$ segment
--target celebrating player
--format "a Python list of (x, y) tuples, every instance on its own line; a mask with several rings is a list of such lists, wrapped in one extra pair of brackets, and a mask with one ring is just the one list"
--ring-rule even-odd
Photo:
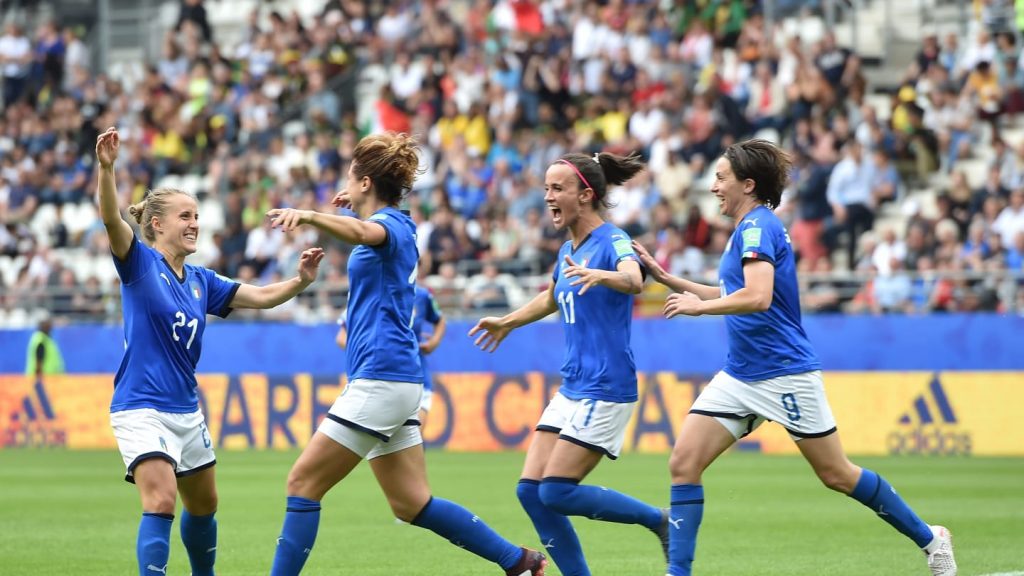
[(272, 308), (299, 294), (315, 279), (323, 252), (318, 247), (304, 251), (300, 258), (297, 278), (262, 287), (233, 282), (206, 268), (185, 264), (185, 258), (196, 251), (198, 232), (198, 209), (195, 197), (178, 189), (151, 190), (145, 199), (128, 210), (138, 223), (146, 243), (140, 242), (119, 212), (114, 167), (120, 145), (118, 132), (112, 127), (97, 138), (99, 210), (110, 241), (115, 267), (121, 280), (126, 351), (115, 377), (110, 419), (127, 472), (126, 479), (138, 486), (143, 512), (139, 528), (136, 551), (140, 575), (166, 571), (177, 493), (182, 497), (181, 537), (188, 553), (193, 575), (213, 575), (218, 528), (214, 516), (217, 506), (212, 443), (198, 404), (195, 368), (200, 356), (207, 313), (226, 317), (233, 308)]
[(529, 448), (516, 493), (557, 567), (567, 576), (590, 574), (576, 534), (567, 516), (580, 516), (612, 522), (642, 525), (655, 532), (667, 547), (667, 516), (659, 509), (614, 490), (579, 484), (605, 456), (616, 460), (623, 445), (626, 427), (637, 400), (637, 377), (630, 342), (633, 295), (642, 291), (643, 275), (628, 235), (604, 219), (601, 212), (608, 207), (607, 186), (622, 184), (644, 168), (636, 156), (623, 157), (607, 153), (589, 156), (572, 153), (564, 156), (548, 168), (545, 179), (545, 199), (557, 228), (568, 228), (571, 237), (560, 250), (549, 289), (506, 317), (484, 317), (469, 333), (481, 349), (493, 352), (513, 329), (541, 319), (561, 309), (566, 345), (561, 387), (542, 414)]
[(732, 144), (717, 162), (711, 192), (719, 199), (721, 213), (738, 222), (720, 261), (718, 286), (708, 286), (669, 275), (638, 243), (633, 245), (654, 279), (674, 290), (664, 305), (665, 316), (714, 314), (725, 315), (730, 350), (725, 368), (716, 375), (694, 403), (681, 429), (670, 459), (672, 489), (669, 576), (690, 576), (704, 500), (702, 473), (727, 448), (768, 419), (783, 424), (824, 485), (862, 503), (924, 550), (932, 575), (955, 576), (957, 570), (948, 529), (924, 523), (885, 480), (875, 472), (852, 464), (844, 453), (824, 389), (819, 362), (802, 327), (794, 256), (786, 230), (773, 212), (780, 200), (790, 167), (788, 157), (773, 144), (759, 139)]
[(348, 261), (350, 287), (347, 315), (348, 384), (292, 468), (287, 481), (287, 509), (271, 572), (275, 576), (299, 574), (313, 546), (319, 523), (321, 498), (336, 484), (345, 478), (363, 459), (367, 459), (397, 518), (432, 531), (461, 547), (500, 565), (509, 576), (543, 576), (546, 556), (508, 542), (468, 510), (452, 502), (431, 495), (427, 479), (418, 415), (423, 389), (418, 340), (412, 328), (417, 256), (414, 222), (397, 208), (402, 197), (412, 186), (419, 162), (415, 140), (404, 135), (369, 135), (356, 145), (344, 189), (333, 198), (336, 206), (350, 205), (359, 218), (292, 209), (270, 210), (273, 226), (289, 230), (306, 223), (355, 246)]

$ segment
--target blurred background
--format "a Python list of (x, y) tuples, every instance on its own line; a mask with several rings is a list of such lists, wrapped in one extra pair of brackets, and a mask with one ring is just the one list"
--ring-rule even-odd
[[(781, 209), (798, 255), (805, 312), (927, 314), (952, 311), (1018, 313), (1024, 309), (1024, 123), (1024, 60), (1020, 56), (1024, 10), (1008, 0), (659, 0), (434, 0), (422, 2), (199, 0), (10, 0), (2, 4), (3, 98), (0, 135), (0, 327), (30, 328), (46, 315), (58, 323), (119, 323), (118, 283), (94, 204), (94, 141), (100, 130), (117, 125), (123, 142), (118, 168), (120, 200), (125, 207), (159, 185), (183, 188), (200, 197), (201, 240), (192, 261), (239, 280), (261, 283), (292, 275), (302, 248), (322, 244), (327, 250), (320, 281), (297, 300), (271, 311), (234, 313), (230, 320), (333, 322), (346, 303), (346, 247), (305, 229), (288, 235), (268, 228), (263, 213), (274, 206), (326, 209), (361, 135), (381, 130), (410, 131), (421, 140), (424, 171), (406, 203), (417, 223), (422, 279), (451, 318), (477, 316), (518, 306), (546, 285), (563, 234), (553, 229), (542, 199), (544, 169), (564, 151), (641, 152), (649, 171), (612, 191), (611, 221), (642, 241), (671, 272), (714, 282), (718, 259), (731, 228), (709, 193), (709, 166), (729, 143), (754, 136), (774, 139), (792, 154), (796, 164)], [(639, 299), (638, 315), (658, 315), (665, 292), (651, 286)]]

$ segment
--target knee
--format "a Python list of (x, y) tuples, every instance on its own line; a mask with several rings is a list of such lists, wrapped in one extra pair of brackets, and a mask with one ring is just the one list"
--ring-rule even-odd
[(189, 514), (196, 516), (207, 516), (216, 512), (219, 504), (218, 494), (215, 490), (211, 490), (208, 494), (204, 494), (196, 501), (190, 502)]
[(420, 498), (408, 499), (410, 498), (398, 498), (388, 497), (389, 505), (395, 517), (403, 522), (411, 524), (430, 503), (429, 493), (425, 500)]
[(673, 450), (669, 460), (669, 469), (673, 484), (700, 484), (703, 470), (699, 464), (695, 455), (688, 451)]
[(311, 484), (305, 475), (293, 468), (288, 474), (286, 486), (287, 495), (292, 496), (298, 496), (310, 499), (318, 500), (321, 498), (314, 498), (315, 495), (310, 493), (310, 488)]
[(540, 484), (538, 492), (541, 503), (552, 510), (564, 514), (570, 514), (572, 509), (572, 495), (574, 491), (578, 486), (578, 483), (574, 481), (567, 481), (563, 479), (544, 479)]
[(539, 501), (539, 482), (535, 480), (523, 479), (517, 484), (516, 491), (517, 498), (523, 506), (533, 504)]
[(176, 493), (172, 490), (154, 490), (147, 494), (143, 495), (143, 511), (149, 513), (174, 515), (176, 506)]
[(816, 470), (817, 476), (826, 487), (832, 490), (846, 494), (850, 494), (856, 486), (857, 479), (857, 471), (852, 465), (848, 464), (844, 466), (832, 466), (823, 468)]

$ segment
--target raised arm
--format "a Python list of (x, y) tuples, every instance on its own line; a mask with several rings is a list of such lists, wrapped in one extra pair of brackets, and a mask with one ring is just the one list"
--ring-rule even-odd
[(634, 240), (632, 244), (634, 250), (653, 279), (678, 293), (688, 292), (695, 295), (702, 300), (709, 300), (719, 297), (721, 292), (719, 287), (702, 284), (671, 275), (663, 268), (657, 262), (643, 246)]
[(503, 339), (514, 329), (541, 319), (557, 311), (558, 307), (553, 294), (554, 283), (548, 289), (536, 296), (529, 302), (517, 310), (502, 317), (484, 317), (467, 333), (471, 337), (482, 332), (475, 340), (475, 345), (485, 351), (493, 352), (497, 349)]
[(115, 128), (109, 128), (97, 138), (96, 151), (96, 157), (99, 165), (98, 176), (98, 202), (100, 215), (108, 235), (112, 253), (119, 259), (123, 259), (127, 256), (134, 234), (130, 225), (122, 218), (118, 203), (114, 165), (119, 153), (119, 136)]
[(230, 304), (232, 308), (266, 309), (275, 307), (289, 300), (299, 294), (314, 281), (317, 275), (319, 264), (324, 254), (322, 248), (311, 248), (306, 250), (301, 254), (298, 267), (298, 275), (291, 279), (264, 286), (257, 286), (249, 284), (241, 284)]

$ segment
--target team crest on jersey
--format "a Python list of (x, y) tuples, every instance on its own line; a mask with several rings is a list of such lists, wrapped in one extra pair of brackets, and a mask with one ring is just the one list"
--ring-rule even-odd
[(194, 298), (198, 300), (202, 298), (202, 293), (201, 288), (199, 282), (193, 280), (190, 284), (190, 291)]

